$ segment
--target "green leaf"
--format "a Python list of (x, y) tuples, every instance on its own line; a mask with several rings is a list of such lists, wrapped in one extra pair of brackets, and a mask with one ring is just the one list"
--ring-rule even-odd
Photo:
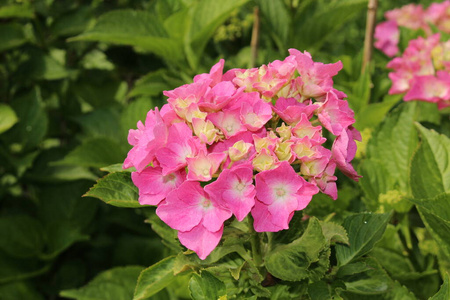
[[(126, 145), (127, 143), (125, 140), (126, 136), (122, 136), (119, 134), (121, 131), (119, 120), (120, 122), (120, 115), (116, 110), (112, 109), (96, 109), (89, 113), (78, 116), (74, 119), (82, 128), (84, 134), (86, 138), (108, 138), (116, 141)], [(113, 162), (114, 163), (120, 162), (120, 160)]]
[(328, 38), (336, 33), (347, 23), (358, 17), (363, 9), (367, 7), (367, 0), (334, 0), (318, 6), (319, 8), (312, 13), (308, 10), (300, 14), (293, 20), (293, 24), (299, 24), (297, 30), (292, 32), (291, 41), (291, 45), (297, 49), (306, 49), (310, 51), (319, 49)]
[(358, 294), (363, 295), (372, 295), (381, 294), (386, 292), (390, 289), (393, 284), (392, 280), (375, 260), (370, 258), (365, 258), (364, 262), (369, 268), (363, 272), (348, 276), (343, 278), (346, 288), (346, 292)]
[(2, 52), (19, 46), (25, 43), (27, 40), (25, 36), (23, 28), (20, 24), (16, 23), (8, 23), (6, 24), (0, 24), (0, 52)]
[(175, 257), (173, 255), (162, 260), (148, 268), (142, 271), (138, 279), (134, 294), (133, 300), (141, 300), (146, 299), (150, 297), (166, 287), (174, 281), (175, 277), (173, 270), (175, 261)]
[(362, 130), (366, 128), (373, 128), (380, 124), (386, 116), (389, 111), (402, 97), (402, 95), (389, 95), (384, 98), (383, 102), (372, 103), (364, 107), (355, 115), (356, 121), (355, 126), (358, 130)]
[(272, 38), (276, 41), (278, 48), (282, 51), (286, 51), (286, 44), (291, 26), (292, 20), (290, 16), (286, 6), (283, 0), (259, 0), (259, 5), (264, 22), (262, 23), (263, 27), (267, 23), (267, 30), (270, 30)]
[(336, 247), (336, 256), (338, 261), (338, 265), (342, 266), (368, 253), (381, 238), (391, 217), (390, 213), (383, 214), (365, 213), (360, 213), (347, 217), (345, 220), (343, 226), (347, 230), (350, 246), (337, 244)]
[(190, 19), (191, 25), (190, 30), (186, 39), (185, 48), (191, 67), (196, 71), (198, 63), (202, 57), (204, 49), (208, 41), (213, 35), (219, 26), (228, 19), (232, 12), (247, 2), (249, 0), (229, 0), (225, 1), (207, 0), (200, 1), (191, 7), (190, 14), (186, 16)]
[(397, 190), (402, 193), (408, 195), (410, 194), (409, 180), (408, 176), (411, 163), (411, 158), (418, 145), (418, 136), (413, 124), (420, 114), (417, 103), (410, 102), (402, 104), (388, 116), (378, 129), (376, 129), (367, 146), (367, 159), (362, 163), (361, 172), (363, 176), (360, 182), (366, 196), (366, 205), (373, 210), (377, 209), (378, 205), (378, 198), (380, 194), (385, 194), (391, 190)]
[(415, 198), (430, 198), (435, 196), (444, 192), (450, 192), (450, 139), (444, 135), (438, 133), (433, 130), (428, 130), (416, 122), (416, 125), (422, 137), (422, 142), (412, 161), (411, 166), (410, 178), (412, 191)]
[(348, 101), (351, 108), (358, 114), (362, 109), (366, 108), (370, 100), (370, 93), (372, 84), (371, 79), (371, 74), (370, 67), (366, 67), (365, 71), (353, 85), (352, 93), (348, 97)]
[(31, 285), (23, 281), (17, 281), (6, 284), (0, 285), (0, 295), (2, 296), (2, 300), (14, 300), (18, 299), (37, 300), (45, 300)]
[(34, 48), (28, 51), (29, 58), (24, 64), (19, 67), (18, 73), (20, 74), (20, 78), (25, 78), (27, 79), (32, 78), (38, 80), (57, 80), (69, 77), (70, 73), (68, 69), (58, 60), (54, 57), (46, 53), (42, 50)]
[(126, 156), (126, 149), (116, 142), (108, 138), (93, 138), (85, 141), (68, 154), (60, 161), (53, 163), (55, 165), (72, 165), (76, 166), (100, 168), (106, 166), (122, 161), (123, 161)]
[(450, 258), (450, 209), (449, 205), (450, 201), (450, 193), (443, 193), (433, 198), (425, 199), (411, 199), (411, 201), (415, 203), (422, 219), (426, 227), (448, 258)]
[(139, 195), (137, 187), (133, 183), (131, 179), (131, 174), (128, 172), (114, 172), (116, 173), (111, 173), (100, 179), (97, 182), (84, 196), (94, 197), (99, 199), (103, 201), (108, 204), (119, 207), (137, 208), (142, 207), (139, 203), (138, 200)]
[(336, 224), (332, 222), (326, 222), (320, 221), (320, 226), (321, 224), (323, 234), (326, 240), (330, 242), (332, 244), (338, 243), (349, 244), (349, 242), (346, 230), (340, 225)]
[(98, 202), (92, 199), (86, 198), (81, 198), (86, 189), (91, 185), (91, 181), (78, 181), (55, 185), (46, 185), (42, 187), (38, 194), (40, 202), (38, 209), (38, 214), (46, 232), (47, 242), (47, 247), (45, 253), (42, 257), (46, 259), (54, 257), (78, 241), (82, 241), (88, 239), (86, 232), (87, 227), (93, 219), (97, 211)]
[(12, 127), (18, 120), (17, 116), (13, 109), (8, 105), (6, 104), (0, 103), (0, 134), (6, 131)]
[(82, 6), (70, 13), (58, 16), (51, 26), (51, 31), (53, 35), (60, 36), (69, 36), (79, 34), (85, 30), (92, 21), (91, 16), (92, 18), (91, 8), (88, 6)]
[[(329, 263), (327, 254), (329, 255), (327, 242), (323, 234), (319, 221), (315, 218), (310, 218), (307, 229), (301, 237), (289, 244), (276, 246), (266, 257), (265, 262), (267, 270), (274, 276), (283, 280), (292, 281), (299, 281), (308, 277), (314, 277), (319, 279), (324, 274), (326, 270), (321, 270), (323, 266)], [(315, 270), (316, 266), (319, 269)]]
[(19, 257), (30, 257), (39, 255), (42, 251), (44, 246), (44, 236), (42, 224), (36, 219), (26, 215), (15, 215), (13, 216), (4, 216), (0, 218), (0, 236), (2, 237), (0, 240), (0, 249), (12, 256)]
[(137, 266), (128, 266), (126, 267), (117, 267), (103, 272), (98, 275), (85, 286), (77, 289), (66, 290), (60, 291), (60, 296), (73, 299), (82, 300), (101, 300), (105, 299), (112, 300), (127, 300), (132, 299), (134, 290), (139, 273), (143, 270), (143, 267)]
[(133, 46), (156, 54), (170, 61), (179, 61), (183, 59), (183, 52), (182, 41), (178, 39), (174, 39), (170, 37), (156, 16), (146, 11), (135, 11), (127, 9), (128, 10), (118, 10), (109, 12), (102, 15), (97, 21), (95, 25), (82, 34), (70, 39), (69, 41), (96, 41)]
[(123, 164), (121, 163), (117, 163), (119, 164), (114, 164), (100, 168), (100, 170), (106, 172), (110, 173), (121, 172), (133, 172), (137, 170), (133, 167), (129, 168), (124, 170), (123, 168)]
[(24, 4), (15, 4), (5, 5), (1, 7), (0, 8), (0, 18), (15, 18), (13, 17), (22, 18), (33, 18), (34, 16), (34, 12), (28, 3)]
[(161, 237), (164, 245), (176, 252), (180, 252), (182, 249), (181, 245), (178, 240), (177, 238), (178, 232), (170, 227), (165, 223), (155, 214), (152, 214), (148, 220), (150, 223), (153, 231)]
[(19, 121), (7, 132), (3, 136), (10, 145), (15, 144), (20, 145), (20, 149), (23, 151), (29, 150), (37, 146), (42, 140), (46, 134), (48, 126), (48, 119), (43, 106), (40, 90), (36, 88), (31, 91), (31, 92), (20, 98), (14, 99), (11, 105), (15, 111)]
[(450, 299), (450, 287), (449, 280), (449, 276), (448, 272), (445, 276), (444, 281), (440, 289), (434, 296), (429, 299), (431, 300), (443, 300)]
[(197, 300), (202, 300), (219, 299), (224, 296), (226, 296), (226, 288), (224, 283), (210, 273), (206, 271), (202, 271), (200, 275), (194, 273), (189, 282), (189, 288), (191, 295), (192, 299)]

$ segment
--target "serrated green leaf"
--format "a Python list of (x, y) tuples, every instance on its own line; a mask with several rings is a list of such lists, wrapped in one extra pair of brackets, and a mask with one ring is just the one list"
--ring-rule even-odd
[(6, 104), (0, 103), (0, 134), (6, 131), (12, 127), (18, 120), (17, 116), (13, 109), (8, 105)]
[(347, 233), (345, 229), (340, 225), (336, 224), (332, 222), (326, 222), (320, 221), (320, 226), (321, 224), (323, 234), (326, 240), (330, 242), (332, 244), (338, 243), (349, 244)]
[(443, 193), (433, 198), (427, 199), (411, 199), (416, 205), (422, 219), (426, 227), (443, 251), (447, 257), (450, 257), (450, 209), (449, 205), (450, 201), (450, 193)]
[(219, 299), (226, 295), (226, 288), (224, 283), (210, 273), (206, 271), (202, 271), (200, 275), (194, 273), (189, 282), (189, 288), (191, 295), (192, 299), (197, 300), (202, 300)]
[(133, 183), (131, 179), (131, 174), (128, 172), (114, 172), (116, 173), (111, 173), (100, 179), (97, 182), (84, 196), (93, 197), (97, 198), (108, 204), (119, 207), (136, 208), (142, 207), (138, 201), (139, 194), (137, 187)]
[(129, 266), (125, 267), (117, 267), (103, 272), (98, 275), (91, 281), (87, 285), (77, 289), (66, 290), (60, 291), (60, 296), (80, 300), (101, 300), (105, 299), (112, 300), (128, 300), (132, 298), (137, 279), (140, 273), (144, 268), (140, 266)]
[(389, 111), (402, 97), (402, 95), (389, 95), (389, 97), (385, 97), (385, 101), (384, 99), (383, 102), (372, 103), (362, 108), (355, 116), (356, 121), (354, 125), (358, 130), (362, 130), (366, 128), (371, 128), (375, 127), (381, 123), (386, 116)]
[(55, 165), (72, 165), (76, 166), (100, 168), (122, 161), (123, 161), (126, 156), (126, 149), (116, 142), (108, 138), (93, 138), (85, 141), (68, 154), (60, 161), (53, 163)]
[(146, 299), (150, 297), (166, 287), (174, 281), (175, 277), (173, 269), (174, 268), (175, 258), (173, 255), (162, 260), (148, 268), (142, 271), (138, 279), (134, 294), (133, 300), (141, 300)]
[(321, 270), (317, 273), (312, 266), (313, 262), (315, 267), (320, 267), (324, 263), (329, 263), (327, 253), (329, 249), (321, 228), (319, 221), (315, 218), (310, 218), (307, 229), (301, 237), (289, 244), (277, 246), (265, 258), (266, 269), (274, 276), (281, 279), (291, 281), (298, 281), (308, 277), (315, 277), (319, 279), (326, 270)]
[(2, 52), (19, 46), (23, 44), (27, 41), (23, 28), (20, 24), (16, 23), (9, 23), (5, 24), (0, 24), (0, 52)]
[(422, 143), (413, 158), (411, 165), (410, 178), (412, 191), (415, 198), (430, 198), (444, 192), (450, 192), (450, 139), (444, 135), (438, 133), (433, 130), (429, 130), (417, 123), (416, 125), (422, 137)]
[(383, 214), (365, 213), (360, 213), (347, 217), (345, 220), (343, 226), (347, 230), (350, 246), (337, 244), (336, 247), (336, 256), (338, 261), (338, 265), (342, 266), (368, 253), (381, 238), (386, 228), (387, 224), (390, 219), (391, 215), (390, 213)]
[(447, 273), (444, 278), (444, 282), (441, 287), (439, 291), (432, 297), (431, 296), (430, 300), (443, 300), (450, 299), (450, 289), (449, 278), (449, 274)]
[(0, 250), (4, 251), (11, 256), (20, 257), (30, 257), (39, 255), (42, 251), (44, 246), (44, 234), (42, 224), (36, 219), (26, 215), (16, 215), (12, 216), (3, 216), (0, 220), (0, 236), (3, 236), (0, 240)]

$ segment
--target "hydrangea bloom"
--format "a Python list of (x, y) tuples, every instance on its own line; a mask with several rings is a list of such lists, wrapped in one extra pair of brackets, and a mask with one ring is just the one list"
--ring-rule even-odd
[(387, 55), (391, 57), (395, 56), (399, 51), (398, 46), (400, 34), (399, 26), (413, 30), (421, 30), (428, 36), (433, 34), (432, 28), (434, 27), (445, 33), (450, 33), (450, 0), (447, 0), (440, 3), (432, 3), (426, 10), (419, 4), (409, 4), (399, 8), (386, 12), (385, 17), (387, 21), (379, 23), (375, 29), (375, 47)]
[[(359, 178), (351, 163), (356, 151), (356, 141), (361, 139), (359, 132), (353, 128), (354, 114), (344, 99), (347, 95), (334, 89), (332, 79), (342, 67), (341, 62), (326, 64), (314, 62), (309, 53), (291, 49), (288, 58), (251, 69), (233, 69), (223, 74), (224, 61), (220, 60), (209, 72), (195, 76), (194, 82), (163, 93), (168, 97), (168, 103), (159, 110), (150, 111), (144, 124), (139, 122), (136, 130), (130, 130), (128, 141), (133, 147), (124, 163), (124, 168), (136, 167), (136, 171), (132, 173), (132, 180), (139, 189), (139, 200), (141, 204), (157, 205), (156, 215), (178, 232), (179, 241), (186, 247), (196, 252), (204, 260), (219, 243), (223, 232), (224, 222), (234, 215), (239, 222), (246, 218), (253, 218), (254, 229), (259, 232), (269, 231), (273, 232), (289, 228), (289, 223), (294, 213), (305, 208), (319, 190), (336, 200), (337, 196), (335, 169), (339, 168), (346, 175), (355, 180)], [(325, 141), (330, 140), (331, 149), (325, 148)]]
[(406, 101), (417, 100), (436, 103), (439, 109), (442, 109), (450, 106), (450, 57), (449, 53), (450, 47), (450, 41), (444, 42), (440, 42), (440, 34), (435, 34), (427, 38), (420, 37), (410, 41), (402, 56), (394, 58), (387, 66), (394, 70), (388, 75), (392, 81), (392, 85), (389, 92), (391, 94), (398, 94), (405, 93), (404, 100)]

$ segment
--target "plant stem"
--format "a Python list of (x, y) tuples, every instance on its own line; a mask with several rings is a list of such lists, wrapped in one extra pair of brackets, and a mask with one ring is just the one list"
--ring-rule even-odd
[(250, 216), (248, 217), (249, 229), (251, 234), (251, 238), (250, 243), (251, 241), (252, 255), (253, 259), (257, 267), (260, 267), (262, 264), (261, 247), (259, 234), (255, 231), (253, 225), (254, 221), (252, 217)]
[(367, 14), (366, 28), (365, 32), (364, 49), (362, 65), (361, 73), (364, 73), (366, 68), (369, 64), (372, 58), (373, 46), (373, 38), (376, 19), (376, 13), (378, 5), (378, 0), (369, 0)]
[(254, 7), (254, 20), (252, 32), (251, 45), (251, 59), (250, 64), (252, 68), (255, 67), (257, 60), (258, 55), (259, 37), (259, 32), (260, 22), (259, 9), (256, 5), (256, 7)]

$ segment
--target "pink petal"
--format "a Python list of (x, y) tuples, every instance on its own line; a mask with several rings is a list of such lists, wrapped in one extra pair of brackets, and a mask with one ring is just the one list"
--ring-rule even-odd
[(200, 259), (204, 260), (216, 247), (219, 243), (223, 233), (223, 225), (217, 232), (212, 232), (207, 229), (202, 225), (198, 225), (193, 228), (189, 231), (184, 231), (186, 232), (179, 231), (178, 236), (181, 243), (189, 249), (197, 253)]

